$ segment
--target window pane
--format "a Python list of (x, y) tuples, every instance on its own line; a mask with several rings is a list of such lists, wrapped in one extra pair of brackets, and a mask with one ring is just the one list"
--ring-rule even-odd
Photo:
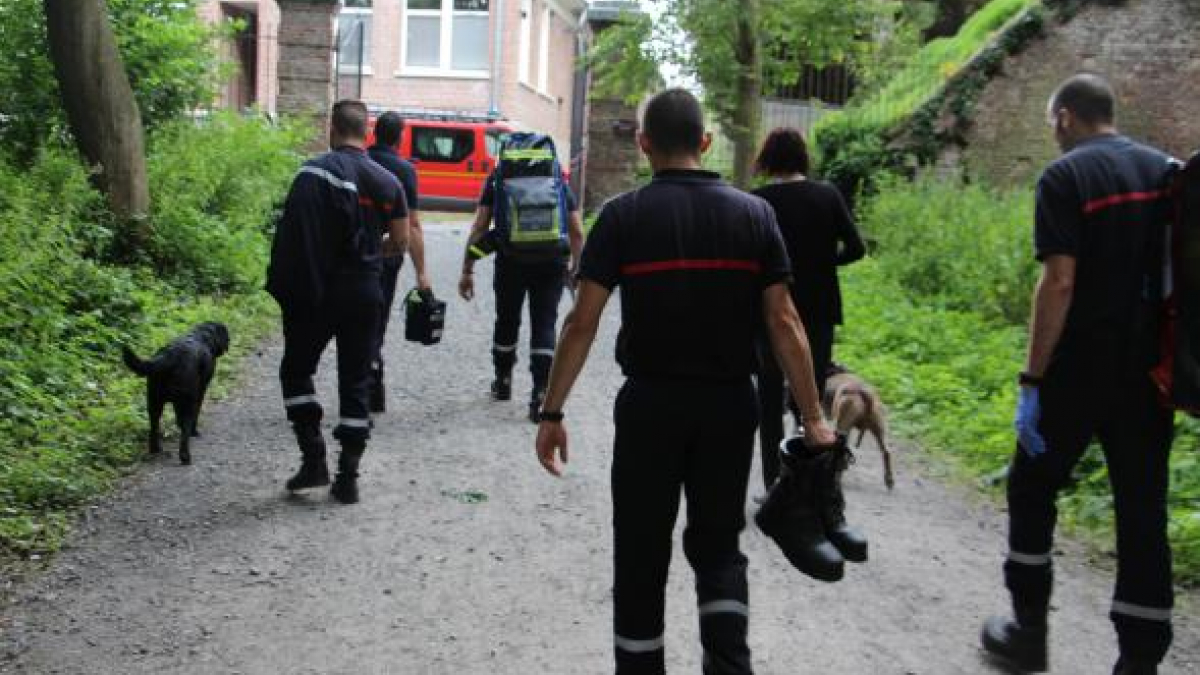
[(440, 17), (409, 16), (407, 24), (407, 66), (436, 68), (441, 66), (440, 59)]
[(339, 33), (338, 38), (338, 58), (340, 67), (356, 67), (368, 61), (369, 37), (371, 18), (370, 14), (349, 13), (339, 15), (338, 20)]
[(452, 43), (452, 70), (486, 70), (488, 66), (488, 28), (489, 20), (487, 15), (472, 16), (468, 15), (460, 15), (454, 17), (452, 26), (453, 30)]
[(372, 0), (343, 0), (343, 6), (353, 8), (366, 8), (368, 9), (372, 7)]
[(458, 11), (474, 11), (487, 12), (489, 9), (489, 0), (454, 0), (454, 8)]
[(408, 0), (408, 8), (412, 10), (440, 10), (442, 5), (442, 0)]
[(412, 156), (416, 159), (423, 161), (450, 163), (459, 163), (471, 156), (474, 150), (474, 132), (469, 130), (415, 126), (412, 131)]
[(496, 158), (499, 156), (500, 148), (503, 140), (500, 132), (496, 131), (487, 131), (485, 138), (487, 155), (491, 158)]

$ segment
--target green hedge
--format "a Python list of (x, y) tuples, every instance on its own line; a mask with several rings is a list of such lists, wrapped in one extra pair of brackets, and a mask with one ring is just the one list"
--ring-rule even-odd
[[(144, 452), (144, 382), (123, 370), (118, 347), (126, 342), (146, 354), (195, 323), (211, 319), (229, 323), (237, 353), (251, 348), (271, 320), (273, 304), (257, 287), (265, 261), (270, 205), (281, 197), (299, 161), (297, 133), (256, 120), (220, 117), (205, 125), (167, 125), (152, 137), (153, 245), (142, 265), (114, 262), (116, 230), (105, 215), (102, 197), (89, 186), (85, 169), (70, 151), (47, 147), (25, 169), (0, 161), (0, 382), (0, 504), (0, 549), (19, 555), (55, 549), (75, 508), (98, 493)], [(227, 379), (228, 365), (218, 377)]]
[[(911, 185), (890, 183), (862, 209), (862, 228), (879, 242), (876, 256), (845, 274), (847, 324), (839, 336), (838, 357), (879, 386), (898, 430), (984, 485), (997, 491), (1015, 444), (1012, 422), (1016, 396), (1015, 374), (1024, 364), (1028, 307), (1036, 269), (1032, 264), (1031, 197), (1028, 191), (999, 192), (947, 183), (921, 182)], [(1171, 524), (1179, 581), (1188, 585), (1200, 582), (1200, 423), (1180, 415), (1172, 467)], [(1101, 454), (1093, 449), (1077, 469), (1077, 481), (1060, 502), (1064, 522), (1088, 534), (1105, 549), (1113, 544), (1111, 497)]]

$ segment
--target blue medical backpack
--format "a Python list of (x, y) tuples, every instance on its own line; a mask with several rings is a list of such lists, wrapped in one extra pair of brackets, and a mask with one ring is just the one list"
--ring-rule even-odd
[(502, 143), (497, 167), (493, 178), (495, 230), (500, 248), (505, 255), (521, 262), (538, 262), (555, 260), (569, 255), (568, 216), (563, 173), (552, 138), (536, 133), (512, 133)]

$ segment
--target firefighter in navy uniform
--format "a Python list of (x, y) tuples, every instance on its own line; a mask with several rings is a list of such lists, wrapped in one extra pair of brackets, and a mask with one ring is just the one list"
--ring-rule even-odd
[[(424, 239), (418, 209), (418, 179), (416, 170), (411, 163), (401, 158), (397, 151), (405, 123), (398, 113), (390, 111), (380, 115), (375, 124), (375, 144), (367, 149), (370, 158), (396, 176), (403, 188), (408, 208), (409, 230), (408, 253), (414, 265), (417, 288), (423, 293), (432, 295), (432, 288), (426, 268)], [(383, 352), (389, 320), (395, 297), (403, 256), (386, 256), (383, 261), (382, 280), (382, 299), (374, 359), (372, 365), (371, 412), (382, 413), (386, 410), (385, 375)]]
[(805, 421), (808, 443), (814, 448), (829, 448), (837, 440), (821, 413), (807, 340), (788, 291), (790, 266), (773, 211), (765, 201), (737, 190), (700, 168), (700, 155), (709, 142), (699, 101), (679, 88), (658, 94), (645, 105), (639, 142), (656, 173), (651, 185), (611, 200), (602, 210), (583, 252), (577, 301), (563, 328), (536, 439), (539, 458), (546, 470), (559, 476), (568, 457), (562, 405), (584, 364), (610, 293), (620, 286), (622, 322), (617, 356), (627, 380), (615, 403), (616, 432), (612, 474), (615, 579), (614, 588), (616, 672), (621, 675), (664, 674), (664, 602), (673, 531), (682, 492), (688, 497), (684, 550), (695, 573), (705, 675), (742, 675), (753, 673), (747, 641), (748, 615), (747, 561), (738, 548), (758, 416), (752, 376), (756, 361), (756, 337), (764, 319)]
[(281, 307), (285, 346), (279, 373), (287, 416), (293, 426), (302, 455), (301, 469), (285, 485), (291, 491), (330, 484), (325, 444), (320, 425), (323, 414), (312, 379), (324, 350), (332, 338), (337, 341), (340, 418), (333, 435), (341, 444), (337, 475), (330, 493), (342, 503), (358, 502), (358, 467), (370, 434), (369, 389), (381, 299), (381, 272), (385, 232), (390, 255), (403, 255), (408, 236), (407, 204), (399, 180), (368, 157), (364, 149), (369, 111), (362, 102), (346, 100), (334, 104), (329, 137), (332, 151), (306, 162), (294, 180), (273, 240), (267, 287)]
[(1103, 79), (1089, 74), (1067, 79), (1050, 99), (1049, 118), (1064, 156), (1050, 165), (1039, 180), (1036, 199), (1035, 249), (1044, 269), (1035, 294), (1028, 360), (1022, 375), (1016, 424), (1019, 439), (1008, 477), (1009, 553), (1003, 569), (1015, 612), (1013, 618), (993, 617), (984, 625), (983, 647), (1025, 671), (1047, 670), (1047, 617), (1052, 588), (1052, 542), (1056, 519), (1056, 497), (1094, 437), (1102, 444), (1112, 487), (1116, 519), (1118, 570), (1110, 616), (1118, 636), (1120, 658), (1113, 673), (1131, 675), (1155, 674), (1172, 641), (1173, 590), (1170, 547), (1167, 536), (1167, 496), (1173, 413), (1160, 404), (1148, 373), (1157, 358), (1155, 275), (1161, 278), (1162, 234), (1169, 208), (1165, 188), (1171, 160), (1162, 153), (1118, 135), (1114, 123), (1115, 94)]
[(491, 386), (491, 396), (498, 401), (510, 400), (512, 393), (512, 372), (516, 365), (522, 306), (528, 296), (530, 323), (530, 370), (533, 382), (529, 407), (530, 420), (534, 422), (544, 396), (555, 351), (555, 336), (559, 306), (563, 292), (577, 268), (584, 237), (581, 212), (574, 194), (564, 181), (561, 185), (561, 197), (567, 213), (567, 241), (560, 254), (546, 260), (530, 260), (498, 238), (498, 231), (488, 229), (497, 216), (495, 200), (497, 174), (494, 170), (487, 180), (479, 201), (464, 260), (459, 287), (461, 297), (469, 301), (474, 298), (474, 265), (478, 259), (492, 252), (496, 253), (493, 287), (495, 295), (496, 313), (492, 352), (495, 377)]

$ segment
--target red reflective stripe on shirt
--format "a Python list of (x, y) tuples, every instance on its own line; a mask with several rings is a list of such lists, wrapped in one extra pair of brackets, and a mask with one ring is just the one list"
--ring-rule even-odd
[(361, 206), (371, 207), (385, 213), (390, 213), (394, 204), (388, 203), (379, 203), (365, 196), (360, 196), (358, 201)]
[(1113, 195), (1088, 202), (1084, 208), (1084, 214), (1090, 215), (1098, 211), (1123, 204), (1129, 203), (1153, 201), (1170, 196), (1166, 189), (1148, 192), (1135, 192)]
[(759, 262), (751, 260), (723, 259), (677, 259), (670, 260), (640, 263), (626, 265), (621, 268), (621, 273), (626, 276), (635, 276), (667, 271), (696, 270), (722, 270), (741, 271), (758, 273), (762, 270)]

